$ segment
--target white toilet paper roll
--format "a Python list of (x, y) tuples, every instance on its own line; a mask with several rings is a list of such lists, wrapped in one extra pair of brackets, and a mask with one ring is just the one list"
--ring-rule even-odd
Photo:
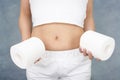
[(42, 57), (43, 54), (44, 56), (45, 48), (44, 43), (39, 38), (35, 37), (32, 37), (28, 39), (12, 46), (11, 46), (10, 50), (10, 54), (13, 61), (17, 66), (23, 69), (27, 69), (26, 68), (33, 65), (35, 61), (41, 57)]
[(91, 51), (93, 56), (96, 58), (98, 58), (102, 60), (106, 60), (110, 58), (114, 50), (115, 46), (115, 40), (113, 38), (102, 34), (91, 30), (89, 30), (84, 33), (83, 34), (80, 39), (80, 47), (85, 48), (90, 51)]

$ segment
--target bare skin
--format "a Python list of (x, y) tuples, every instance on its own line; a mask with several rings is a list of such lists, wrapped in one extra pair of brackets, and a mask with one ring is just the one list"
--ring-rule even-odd
[[(92, 53), (89, 51), (85, 49), (82, 49), (79, 45), (80, 38), (83, 33), (88, 30), (95, 30), (95, 28), (93, 16), (93, 0), (88, 0), (88, 2), (86, 14), (86, 18), (84, 22), (84, 28), (83, 28), (80, 26), (75, 25), (66, 23), (54, 22), (41, 25), (40, 25), (33, 27), (32, 28), (32, 23), (30, 7), (29, 0), (21, 0), (20, 12), (19, 21), (19, 27), (21, 34), (22, 38), (22, 42), (23, 41), (29, 38), (34, 36), (39, 38), (44, 42), (46, 50), (68, 50), (72, 49), (79, 48), (80, 52), (85, 56), (89, 56), (89, 59), (93, 59)], [(40, 59), (35, 62), (35, 63), (40, 60)], [(96, 59), (99, 60), (101, 59)]]
[(80, 37), (83, 33), (84, 32), (82, 28), (78, 26), (68, 24), (58, 23), (51, 23), (49, 24), (41, 25), (33, 28), (31, 36), (34, 37), (39, 37), (44, 43), (47, 51), (48, 50), (55, 50), (53, 51), (58, 50), (67, 50), (77, 48), (79, 47), (79, 43)]

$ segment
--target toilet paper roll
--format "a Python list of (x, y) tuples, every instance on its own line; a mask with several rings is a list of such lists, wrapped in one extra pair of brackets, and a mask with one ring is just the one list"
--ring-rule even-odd
[(104, 35), (100, 33), (90, 30), (89, 30), (85, 32), (84, 32), (80, 39), (80, 46), (81, 48), (85, 48), (90, 51), (91, 51), (93, 56), (96, 58), (98, 58), (102, 60), (106, 60), (110, 58), (114, 50), (115, 46), (115, 40), (113, 38), (106, 35)]
[(10, 50), (10, 54), (13, 61), (17, 66), (23, 69), (25, 69), (35, 64), (34, 63), (34, 62), (44, 55), (45, 49), (44, 43), (39, 38), (35, 37), (32, 37), (19, 43), (12, 46), (11, 46)]

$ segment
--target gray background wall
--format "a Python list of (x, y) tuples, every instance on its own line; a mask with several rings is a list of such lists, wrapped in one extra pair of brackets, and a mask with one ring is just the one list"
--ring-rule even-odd
[[(120, 44), (119, 46), (120, 36), (120, 0), (94, 0), (94, 16), (96, 28), (96, 32), (97, 31), (104, 34), (108, 35), (114, 38), (115, 38), (116, 42), (115, 50), (113, 56), (108, 60), (104, 62), (100, 62), (93, 59), (92, 68), (92, 80), (120, 80), (120, 48), (119, 50)], [(11, 60), (9, 50), (12, 45), (17, 43), (20, 42), (21, 39), (20, 34), (18, 29), (18, 25), (17, 21), (18, 21), (19, 12), (20, 0), (0, 0), (0, 80), (26, 80), (25, 71), (26, 70), (22, 70), (14, 65), (14, 64)]]

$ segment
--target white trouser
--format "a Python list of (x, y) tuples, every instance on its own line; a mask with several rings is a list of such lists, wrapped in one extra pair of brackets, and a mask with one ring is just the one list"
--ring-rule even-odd
[(79, 48), (75, 48), (77, 49), (68, 50), (60, 51), (49, 51), (47, 50), (45, 51), (46, 57), (42, 59), (37, 63), (33, 66), (29, 67), (26, 71), (27, 80), (90, 80), (91, 76), (91, 60), (87, 57), (89, 56), (84, 57), (82, 53), (80, 53)]

